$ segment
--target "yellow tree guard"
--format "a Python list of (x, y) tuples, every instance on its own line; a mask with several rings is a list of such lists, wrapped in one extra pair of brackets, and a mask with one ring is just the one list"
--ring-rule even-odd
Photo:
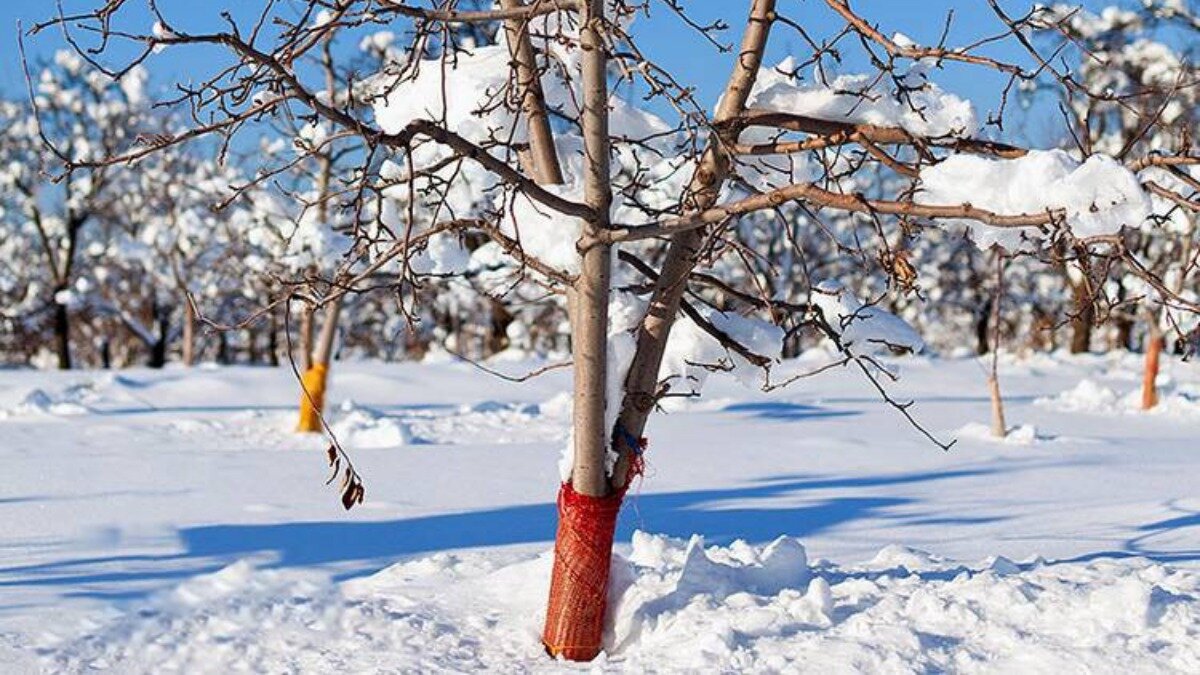
[(315, 364), (303, 374), (301, 381), (303, 389), (300, 400), (300, 413), (297, 431), (304, 432), (318, 432), (322, 431), (321, 416), (323, 409), (327, 377), (327, 366), (323, 364)]

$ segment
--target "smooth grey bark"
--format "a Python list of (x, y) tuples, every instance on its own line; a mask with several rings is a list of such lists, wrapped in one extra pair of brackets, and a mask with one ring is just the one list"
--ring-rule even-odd
[[(528, 19), (513, 18), (505, 21), (505, 29), (514, 66), (518, 95), (521, 100), (521, 110), (526, 120), (529, 134), (529, 171), (540, 185), (563, 184), (563, 178), (546, 107), (536, 57), (528, 31)], [(500, 6), (504, 9), (518, 9), (525, 4), (519, 0), (500, 0)]]
[(325, 319), (311, 359), (315, 364), (329, 365), (336, 340), (339, 319), (342, 307), (342, 300), (340, 297), (327, 306)]
[(190, 298), (184, 293), (184, 311), (181, 340), (182, 340), (181, 351), (182, 362), (185, 367), (190, 367), (194, 365), (195, 361), (195, 328), (196, 320), (195, 309)]
[(611, 245), (600, 242), (598, 235), (608, 228), (612, 196), (611, 192), (608, 119), (607, 55), (601, 33), (604, 17), (603, 0), (590, 0), (585, 4), (581, 31), (583, 108), (582, 123), (584, 146), (584, 201), (593, 210), (593, 217), (585, 223), (580, 273), (570, 292), (574, 371), (574, 459), (571, 486), (582, 495), (604, 496), (610, 492), (605, 460), (611, 430), (606, 427), (608, 309), (611, 278)]

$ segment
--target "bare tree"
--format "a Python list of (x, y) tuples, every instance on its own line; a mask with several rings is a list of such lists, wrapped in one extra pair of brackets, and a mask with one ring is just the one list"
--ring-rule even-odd
[[(1148, 269), (1120, 233), (1145, 226), (1148, 204), (1140, 170), (1200, 163), (1188, 153), (1109, 157), (1037, 152), (988, 138), (964, 103), (928, 82), (929, 69), (945, 64), (986, 69), (1008, 78), (1008, 88), (1039, 80), (1089, 98), (1103, 98), (1039, 52), (1025, 33), (1061, 20), (1038, 10), (1013, 18), (992, 2), (999, 30), (964, 47), (917, 45), (874, 26), (842, 0), (825, 1), (845, 26), (836, 36), (820, 43), (772, 0), (751, 0), (737, 46), (724, 45), (723, 24), (697, 21), (675, 2), (664, 4), (695, 30), (697, 43), (731, 51), (729, 78), (714, 114), (696, 100), (693, 85), (658, 65), (628, 23), (645, 5), (621, 0), (506, 0), (494, 9), (371, 0), (301, 0), (284, 12), (274, 2), (246, 24), (225, 13), (223, 30), (198, 32), (174, 23), (151, 1), (152, 29), (121, 13), (132, 0), (112, 0), (96, 11), (50, 21), (97, 43), (80, 52), (100, 70), (117, 77), (159, 50), (201, 46), (223, 50), (228, 60), (180, 89), (174, 102), (192, 114), (193, 127), (147, 147), (129, 147), (96, 158), (62, 154), (64, 176), (135, 162), (167, 147), (214, 135), (232, 144), (238, 132), (271, 119), (314, 119), (362, 145), (355, 167), (340, 169), (338, 189), (326, 195), (348, 214), (352, 245), (339, 269), (326, 279), (293, 284), (290, 296), (328, 310), (389, 274), (389, 288), (412, 299), (432, 277), (466, 274), (462, 260), (503, 254), (511, 283), (535, 283), (568, 304), (574, 375), (573, 439), (559, 496), (560, 522), (544, 642), (553, 655), (584, 661), (599, 653), (615, 518), (626, 490), (642, 468), (648, 419), (665, 397), (694, 394), (704, 372), (775, 366), (789, 331), (816, 330), (842, 350), (837, 364), (856, 367), (915, 426), (909, 403), (892, 399), (885, 385), (890, 374), (870, 350), (917, 346), (909, 328), (873, 300), (864, 303), (836, 280), (808, 279), (809, 298), (764, 294), (763, 271), (743, 227), (793, 204), (820, 223), (824, 214), (852, 214), (869, 222), (887, 254), (878, 258), (897, 288), (915, 293), (903, 243), (935, 225), (966, 229), (978, 244), (1001, 235), (1013, 254), (1099, 266), (1122, 263), (1164, 302), (1183, 312), (1198, 308)], [(384, 25), (405, 29), (408, 42), (380, 72), (354, 81), (345, 98), (334, 96), (313, 64), (333, 38), (358, 36)], [(1034, 171), (1058, 181), (1069, 198), (1052, 196), (1024, 210), (967, 190), (966, 179), (985, 174), (1004, 182)], [(794, 32), (812, 51), (806, 60), (763, 65), (770, 36), (779, 30)], [(862, 76), (827, 77), (825, 65), (856, 47), (866, 54), (872, 70)], [(1008, 39), (1027, 51), (1026, 66), (984, 56), (983, 46)], [(700, 336), (716, 349), (703, 355), (675, 354), (671, 334), (684, 331)], [(500, 45), (482, 45), (453, 27), (498, 22)], [(1089, 198), (1079, 185), (1088, 176), (1112, 184), (1117, 197)], [(342, 500), (348, 508), (364, 496), (357, 474), (347, 466)], [(891, 194), (864, 193), (871, 171), (887, 172)], [(622, 90), (651, 99), (672, 121), (633, 106)], [(261, 166), (245, 188), (269, 183), (287, 164)], [(130, 61), (104, 62), (116, 43), (131, 43), (137, 53)], [(463, 242), (471, 235), (488, 241), (467, 256)], [(434, 257), (436, 273), (422, 272), (421, 257)], [(329, 455), (336, 471), (345, 457), (334, 448)], [(1195, 201), (1162, 186), (1183, 204)]]

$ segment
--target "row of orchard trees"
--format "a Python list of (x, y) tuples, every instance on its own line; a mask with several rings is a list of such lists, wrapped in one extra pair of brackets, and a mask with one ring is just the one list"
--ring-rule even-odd
[[(346, 354), (390, 359), (419, 357), (433, 347), (480, 359), (509, 348), (539, 354), (568, 352), (566, 298), (515, 271), (497, 242), (467, 232), (432, 238), (400, 268), (374, 270), (368, 286), (395, 288), (390, 295), (336, 292), (354, 271), (353, 265), (415, 214), (434, 222), (445, 207), (476, 210), (490, 200), (495, 181), (460, 171), (466, 185), (447, 190), (443, 176), (417, 187), (402, 184), (399, 164), (375, 162), (382, 180), (369, 199), (356, 179), (369, 143), (319, 115), (273, 115), (256, 121), (253, 143), (167, 143), (188, 129), (188, 119), (151, 106), (146, 72), (140, 64), (113, 78), (95, 70), (73, 51), (61, 51), (33, 75), (28, 99), (2, 103), (0, 244), (0, 357), (6, 362), (110, 367), (139, 363), (161, 368), (171, 357), (189, 365), (199, 359), (279, 363), (291, 353), (306, 377), (300, 428), (317, 432), (327, 373), (337, 347)], [(738, 245), (753, 254), (717, 255), (722, 274), (767, 299), (806, 297), (813, 279), (839, 278), (857, 295), (901, 315), (938, 351), (987, 353), (996, 343), (1019, 349), (1142, 349), (1153, 363), (1164, 346), (1185, 350), (1193, 325), (1166, 305), (1143, 302), (1156, 292), (1119, 260), (1093, 258), (1059, 244), (1050, 265), (1019, 256), (1006, 260), (1001, 278), (994, 274), (996, 255), (960, 228), (883, 234), (874, 213), (816, 212), (801, 201), (742, 217)], [(1188, 53), (1161, 38), (1164, 26), (1189, 26), (1190, 15), (1173, 5), (1148, 2), (1139, 11), (1050, 8), (1028, 28), (1047, 45), (1075, 45), (1086, 54), (1067, 87), (1022, 80), (1014, 98), (1056, 98), (1067, 124), (1062, 143), (1079, 154), (1190, 153), (1198, 93)], [(1124, 245), (1175, 294), (1194, 299), (1196, 179), (1189, 166), (1151, 166), (1157, 227), (1130, 232)], [(338, 44), (336, 33), (325, 34), (310, 63), (335, 106), (363, 112), (372, 108), (362, 74), (403, 70), (414, 54), (396, 46), (393, 30), (364, 32), (355, 50)], [(419, 56), (471, 62), (471, 48), (496, 42), (501, 21), (461, 23), (422, 42)], [(617, 169), (635, 186), (650, 171), (667, 184), (684, 179), (681, 166), (649, 166), (644, 156), (656, 144), (627, 137), (631, 150), (614, 154)], [(879, 164), (848, 179), (861, 194), (883, 196), (908, 176)], [(143, 147), (136, 172), (101, 164), (88, 171), (61, 171), (63, 160), (118, 155), (132, 147)], [(775, 311), (786, 332), (782, 355), (791, 357), (823, 336), (803, 329), (804, 317)], [(465, 119), (521, 102), (489, 93), (456, 112)], [(716, 310), (744, 308), (747, 298), (714, 286), (707, 301)], [(646, 137), (667, 132), (663, 121), (643, 116), (632, 126)], [(768, 158), (739, 178), (767, 189), (763, 167), (778, 169)], [(883, 44), (892, 59), (905, 45)], [(901, 75), (925, 82), (924, 71)], [(658, 208), (639, 203), (643, 215)]]
[[(480, 359), (507, 349), (540, 354), (569, 352), (565, 298), (513, 272), (496, 242), (467, 233), (433, 238), (400, 269), (377, 270), (369, 284), (397, 289), (392, 295), (336, 293), (365, 245), (388, 237), (403, 218), (449, 202), (435, 181), (415, 189), (385, 175), (373, 199), (348, 199), (368, 144), (318, 115), (276, 115), (260, 121), (252, 147), (164, 142), (187, 129), (186, 121), (149, 105), (147, 73), (139, 64), (114, 78), (98, 72), (73, 51), (61, 51), (32, 78), (29, 98), (0, 105), (4, 123), (0, 260), (0, 349), (5, 362), (110, 367), (138, 363), (160, 368), (172, 357), (189, 366), (199, 358), (279, 364), (291, 354), (305, 377), (299, 428), (318, 432), (327, 376), (335, 352), (386, 359), (419, 357), (433, 347)], [(1018, 349), (1141, 349), (1147, 357), (1145, 406), (1155, 404), (1154, 378), (1163, 347), (1185, 352), (1195, 337), (1190, 321), (1166, 305), (1143, 302), (1156, 292), (1117, 259), (1101, 263), (1059, 244), (1050, 265), (1018, 256), (1001, 260), (963, 229), (884, 235), (873, 213), (816, 213), (800, 201), (741, 218), (738, 244), (754, 254), (718, 257), (722, 273), (765, 298), (804, 298), (814, 278), (843, 279), (853, 293), (903, 316), (938, 351), (987, 353), (999, 344)], [(1070, 75), (1077, 88), (1022, 80), (1021, 100), (1054, 96), (1068, 125), (1062, 142), (1083, 156), (1189, 152), (1198, 96), (1189, 54), (1160, 39), (1164, 26), (1189, 25), (1191, 15), (1173, 5), (1148, 2), (1138, 11), (1110, 9), (1095, 14), (1065, 6), (1050, 8), (1028, 27), (1048, 45), (1075, 45), (1088, 55)], [(1194, 300), (1196, 179), (1188, 165), (1150, 167), (1158, 227), (1131, 232), (1124, 243), (1174, 293)], [(396, 47), (394, 31), (366, 32), (355, 50), (338, 46), (333, 32), (324, 37), (311, 62), (334, 106), (362, 110), (372, 107), (358, 73), (390, 72), (412, 62), (412, 53)], [(471, 48), (496, 42), (500, 21), (460, 23), (420, 45), (420, 56), (472, 61)], [(117, 155), (132, 145), (150, 148), (133, 172), (102, 164), (87, 172), (60, 172), (63, 159)], [(886, 195), (904, 174), (884, 165), (854, 173), (850, 182), (863, 194)], [(792, 356), (823, 336), (802, 329), (807, 318), (775, 311), (786, 332), (781, 356)], [(652, 168), (635, 151), (616, 153), (617, 171), (633, 176), (656, 169), (667, 182), (681, 180), (680, 167)], [(475, 176), (454, 204), (475, 210), (493, 184)], [(714, 286), (707, 302), (716, 310), (744, 308), (747, 298)], [(467, 119), (499, 106), (524, 104), (487, 95), (457, 113)], [(766, 189), (761, 166), (741, 177)], [(905, 45), (881, 44), (893, 58)], [(776, 67), (779, 74), (796, 67), (791, 60)]]
[[(185, 119), (152, 106), (146, 70), (139, 65), (115, 79), (96, 71), (72, 50), (61, 50), (48, 63), (34, 64), (30, 95), (0, 102), (0, 363), (62, 368), (143, 365), (160, 368), (171, 358), (189, 366), (198, 360), (281, 364), (292, 342), (298, 363), (305, 369), (329, 363), (336, 345), (354, 355), (390, 359), (420, 356), (433, 347), (446, 347), (479, 358), (510, 347), (532, 352), (564, 351), (569, 344), (560, 331), (562, 309), (523, 287), (508, 290), (526, 296), (529, 306), (515, 314), (497, 301), (467, 293), (422, 295), (427, 302), (403, 304), (387, 297), (349, 295), (318, 309), (295, 289), (316, 282), (320, 293), (327, 293), (338, 263), (347, 252), (352, 218), (341, 205), (345, 197), (343, 175), (362, 154), (362, 144), (331, 134), (328, 123), (294, 118), (264, 120), (253, 143), (234, 147), (214, 142), (156, 147), (185, 128)], [(119, 165), (63, 173), (65, 158), (101, 157), (132, 147), (150, 150), (133, 171)], [(347, 101), (350, 71), (336, 65), (333, 49), (323, 49), (320, 66), (331, 88)], [(358, 66), (387, 58), (389, 38), (384, 32), (365, 41), (351, 62)], [(372, 281), (383, 286), (396, 280), (395, 274), (379, 273)], [(272, 171), (258, 171), (250, 160), (277, 162)]]
[[(115, 81), (87, 68), (80, 56), (64, 50), (34, 75), (32, 98), (2, 102), (3, 142), (0, 146), (0, 323), (0, 358), (3, 362), (110, 367), (140, 363), (160, 368), (169, 358), (279, 363), (286, 352), (288, 316), (301, 368), (327, 367), (340, 335), (348, 353), (384, 359), (408, 358), (442, 346), (478, 359), (511, 347), (532, 352), (565, 351), (565, 306), (528, 284), (448, 294), (437, 288), (409, 306), (390, 298), (346, 295), (316, 311), (304, 300), (285, 308), (277, 301), (304, 281), (331, 281), (355, 218), (344, 210), (343, 174), (362, 158), (362, 142), (332, 133), (329, 121), (272, 119), (252, 148), (172, 146), (148, 155), (136, 173), (109, 168), (59, 175), (57, 153), (72, 157), (111, 153), (131, 143), (151, 146), (183, 123), (150, 106), (141, 66)], [(853, 279), (854, 291), (902, 315), (939, 351), (989, 351), (992, 343), (993, 256), (956, 232), (916, 238), (879, 237), (869, 214), (814, 214), (800, 205), (786, 205), (770, 216), (745, 217), (740, 228), (756, 253), (733, 272), (752, 277), (768, 296), (802, 297), (812, 276)], [(1059, 97), (1072, 132), (1061, 141), (1089, 154), (1186, 151), (1197, 123), (1200, 88), (1184, 86), (1195, 74), (1187, 53), (1155, 38), (1157, 29), (1180, 14), (1151, 2), (1140, 11), (1087, 12), (1056, 7), (1062, 20), (1046, 24), (1045, 39), (1080, 43), (1090, 54), (1076, 75), (1084, 89), (1107, 94), (1089, 98), (1058, 87), (1041, 93), (1029, 86), (1019, 95)], [(1120, 266), (1090, 267), (1085, 259), (1063, 250), (1054, 266), (1010, 262), (1005, 291), (1010, 307), (1000, 315), (1003, 343), (1018, 349), (1141, 349), (1181, 330), (1171, 313), (1146, 305), (1144, 284)], [(1190, 209), (1156, 194), (1156, 215), (1166, 226), (1132, 235), (1129, 245), (1177, 292), (1192, 291), (1196, 216)], [(350, 56), (326, 44), (317, 61), (330, 90), (351, 102), (350, 78), (405, 58), (388, 31), (368, 35)], [(1158, 184), (1180, 191), (1196, 190), (1196, 179), (1184, 167), (1155, 168)], [(484, 250), (467, 279), (428, 279), (424, 285), (478, 287), (493, 266)], [(887, 192), (887, 172), (855, 176), (865, 194)], [(498, 27), (467, 24), (458, 40), (493, 40)], [(259, 177), (246, 157), (275, 157), (284, 168)], [(812, 336), (793, 331), (784, 354), (796, 354)], [(390, 209), (409, 198), (392, 191)], [(468, 256), (484, 242), (463, 241)], [(815, 226), (823, 236), (800, 236)]]
[[(146, 95), (147, 73), (135, 68), (116, 81), (89, 69), (76, 53), (62, 50), (31, 79), (30, 99), (0, 105), (2, 120), (0, 187), (3, 202), (0, 223), (0, 292), (6, 361), (52, 362), (61, 368), (120, 365), (138, 361), (160, 368), (173, 350), (188, 364), (196, 358), (197, 303), (213, 304), (222, 315), (256, 307), (267, 292), (266, 280), (242, 274), (240, 264), (279, 257), (263, 240), (263, 232), (283, 226), (281, 220), (242, 199), (220, 214), (212, 207), (229, 196), (229, 186), (239, 181), (236, 173), (196, 148), (174, 149), (148, 157), (135, 172), (112, 167), (63, 175), (57, 168), (61, 158), (111, 152), (132, 145), (151, 147), (163, 133), (169, 133), (175, 121), (152, 109)], [(226, 336), (220, 349), (231, 347)]]

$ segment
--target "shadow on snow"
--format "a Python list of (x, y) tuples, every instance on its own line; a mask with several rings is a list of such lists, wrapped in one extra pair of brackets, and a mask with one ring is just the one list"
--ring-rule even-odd
[[(278, 567), (338, 565), (342, 578), (364, 574), (408, 556), (443, 550), (552, 542), (556, 524), (556, 507), (552, 502), (384, 521), (353, 520), (193, 526), (177, 532), (183, 551), (177, 554), (101, 556), (0, 569), (0, 586), (97, 585), (102, 588), (81, 593), (90, 597), (121, 598), (144, 594), (146, 585), (212, 571), (240, 558), (271, 556)], [(850, 479), (807, 477), (725, 489), (630, 495), (618, 526), (618, 541), (628, 540), (635, 528), (684, 538), (698, 532), (714, 543), (726, 543), (738, 538), (763, 542), (783, 534), (805, 537), (842, 524), (861, 519), (905, 520), (914, 516), (894, 514), (895, 507), (911, 506), (915, 499), (890, 496), (828, 496), (805, 498), (805, 491), (842, 488), (863, 488), (980, 476), (998, 469), (965, 469)]]
[[(556, 526), (556, 507), (551, 502), (383, 521), (352, 520), (250, 524), (205, 525), (183, 528), (177, 533), (183, 552), (166, 555), (123, 555), (92, 557), (0, 569), (0, 587), (69, 585), (86, 587), (66, 594), (111, 599), (133, 599), (175, 580), (213, 571), (241, 558), (268, 558), (278, 567), (336, 565), (340, 579), (366, 574), (408, 557), (443, 550), (543, 543), (550, 544)], [(918, 500), (894, 496), (805, 496), (806, 491), (856, 489), (977, 477), (1020, 469), (988, 467), (855, 478), (788, 476), (735, 488), (631, 495), (618, 526), (618, 541), (627, 541), (635, 528), (678, 537), (703, 534), (710, 543), (726, 543), (737, 538), (761, 542), (784, 534), (804, 538), (851, 521), (873, 519), (900, 525), (918, 523), (965, 526), (996, 521), (1001, 517), (959, 517), (920, 512)], [(1128, 541), (1122, 549), (1091, 554), (1060, 562), (1085, 562), (1098, 558), (1142, 557), (1161, 562), (1200, 561), (1200, 551), (1156, 551), (1141, 540), (1200, 525), (1200, 514), (1180, 510), (1184, 515), (1141, 526), (1142, 535)], [(953, 576), (955, 569), (930, 573), (936, 578)]]

